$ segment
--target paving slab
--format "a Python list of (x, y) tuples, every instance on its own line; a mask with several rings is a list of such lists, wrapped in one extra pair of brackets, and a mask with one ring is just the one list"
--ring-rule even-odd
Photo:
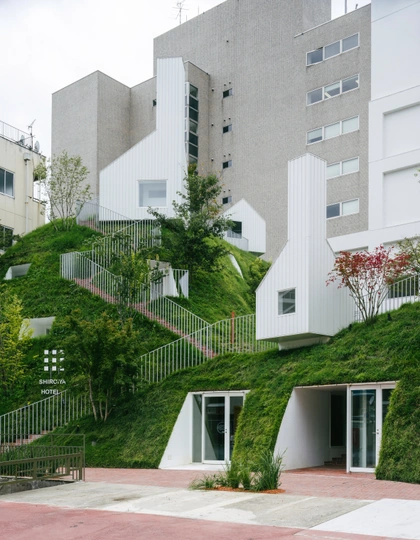
[(383, 535), (389, 537), (416, 540), (420, 540), (420, 501), (413, 501), (389, 499), (382, 499), (384, 500), (374, 502), (367, 508), (361, 508), (354, 511), (325, 522), (318, 526), (314, 527), (315, 530), (320, 529), (324, 531), (345, 532), (360, 534)]

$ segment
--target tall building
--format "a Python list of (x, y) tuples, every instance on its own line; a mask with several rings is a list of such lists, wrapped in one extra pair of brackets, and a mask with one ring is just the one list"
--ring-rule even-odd
[(0, 121), (0, 248), (1, 252), (12, 244), (14, 235), (21, 235), (31, 231), (37, 227), (44, 224), (44, 209), (43, 205), (34, 192), (34, 168), (40, 163), (41, 157), (37, 147), (33, 145), (33, 139), (31, 135)]
[[(416, 186), (412, 186), (409, 214), (398, 186), (400, 176), (412, 177), (412, 170), (388, 176), (389, 152), (404, 153), (406, 146), (420, 147), (412, 133), (417, 113), (415, 107), (404, 115), (391, 115), (395, 99), (403, 107), (415, 102), (416, 90), (420, 83), (416, 65), (419, 46), (415, 26), (419, 0), (377, 1), (331, 21), (329, 0), (227, 0), (221, 4), (156, 38), (154, 44), (155, 77), (131, 89), (98, 71), (53, 94), (52, 153), (58, 153), (65, 149), (72, 154), (80, 154), (91, 173), (89, 180), (102, 205), (133, 219), (148, 218), (147, 206), (158, 207), (169, 214), (180, 190), (188, 161), (197, 162), (200, 173), (216, 172), (222, 176), (223, 190), (220, 202), (235, 222), (236, 236), (247, 240), (248, 249), (274, 261), (287, 241), (288, 188), (287, 161), (310, 152), (326, 161), (326, 233), (334, 250), (367, 248), (383, 241), (392, 242), (405, 235), (404, 221), (420, 222), (420, 214), (412, 196)], [(393, 226), (402, 221), (403, 227), (391, 233), (371, 235), (369, 231)], [(389, 31), (401, 37), (394, 45), (389, 39)], [(387, 26), (391, 18), (394, 25), (391, 31)], [(396, 200), (401, 203), (398, 210), (393, 207)], [(406, 130), (406, 136), (392, 135)], [(406, 99), (397, 97), (407, 90)]]

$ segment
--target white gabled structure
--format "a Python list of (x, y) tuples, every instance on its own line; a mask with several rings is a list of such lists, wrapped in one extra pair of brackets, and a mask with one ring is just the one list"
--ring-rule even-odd
[(100, 205), (131, 219), (151, 219), (147, 207), (153, 207), (168, 215), (173, 215), (172, 201), (180, 199), (177, 193), (183, 190), (183, 180), (186, 174), (187, 166), (184, 137), (186, 81), (184, 64), (181, 58), (157, 59), (156, 129), (100, 172)]
[(324, 160), (310, 154), (307, 154), (289, 162), (288, 175), (288, 239), (280, 255), (272, 266), (257, 290), (256, 303), (257, 339), (262, 340), (278, 341), (281, 348), (288, 348), (311, 344), (332, 336), (354, 320), (354, 304), (346, 289), (339, 289), (334, 285), (325, 286), (328, 274), (333, 268), (335, 256), (326, 238), (326, 221), (325, 217), (326, 197), (326, 165)]
[[(236, 235), (230, 236), (228, 235), (227, 240), (234, 245), (240, 248), (250, 252), (262, 254), (266, 252), (266, 221), (244, 198), (237, 203), (231, 206), (224, 214), (236, 223), (240, 224), (241, 232), (238, 238)], [(245, 248), (241, 242), (235, 242), (235, 240), (245, 240), (248, 241)]]

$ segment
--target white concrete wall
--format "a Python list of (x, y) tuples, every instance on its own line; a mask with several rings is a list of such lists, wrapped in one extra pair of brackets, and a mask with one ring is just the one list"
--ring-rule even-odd
[(329, 402), (330, 396), (329, 392), (309, 389), (294, 389), (286, 409), (280, 428), (275, 447), (275, 453), (284, 454), (284, 464), (286, 470), (307, 467), (323, 465), (325, 461), (330, 460), (329, 435)]
[(187, 168), (184, 139), (185, 97), (185, 72), (183, 63), (181, 58), (158, 59), (157, 76), (157, 93), (156, 130), (149, 135), (100, 172), (100, 205), (132, 219), (151, 219), (146, 207), (139, 207), (139, 181), (167, 181), (166, 206), (158, 209), (168, 215), (173, 215), (172, 201), (180, 199), (176, 192), (183, 190), (183, 181)]
[(181, 409), (171, 435), (163, 456), (159, 465), (159, 468), (171, 468), (179, 465), (190, 464), (192, 461), (192, 401), (193, 397), (192, 394), (188, 394)]
[[(334, 255), (326, 239), (326, 218), (325, 214), (326, 200), (325, 161), (308, 154), (289, 162), (288, 242), (258, 288), (256, 293), (257, 339), (277, 339), (281, 344), (298, 340), (293, 346), (301, 345), (303, 339), (311, 340), (321, 336), (331, 336), (353, 320), (353, 305), (346, 291), (333, 285), (326, 287), (326, 281), (334, 263)], [(296, 306), (295, 313), (278, 315), (278, 291), (296, 288)]]
[(228, 210), (224, 212), (224, 215), (228, 216), (234, 221), (238, 221), (242, 223), (242, 236), (248, 239), (248, 250), (257, 253), (265, 253), (266, 249), (266, 222), (261, 216), (245, 199), (241, 199), (239, 202), (233, 205)]

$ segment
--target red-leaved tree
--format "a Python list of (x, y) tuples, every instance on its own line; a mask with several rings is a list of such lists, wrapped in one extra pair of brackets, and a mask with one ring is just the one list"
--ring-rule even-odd
[(361, 315), (363, 321), (370, 322), (374, 321), (382, 304), (388, 295), (388, 287), (404, 274), (410, 271), (410, 256), (406, 253), (393, 253), (393, 248), (386, 249), (381, 245), (371, 252), (365, 251), (353, 253), (346, 251), (342, 251), (335, 261), (334, 268), (329, 274), (327, 285), (339, 280), (339, 288), (347, 287)]

